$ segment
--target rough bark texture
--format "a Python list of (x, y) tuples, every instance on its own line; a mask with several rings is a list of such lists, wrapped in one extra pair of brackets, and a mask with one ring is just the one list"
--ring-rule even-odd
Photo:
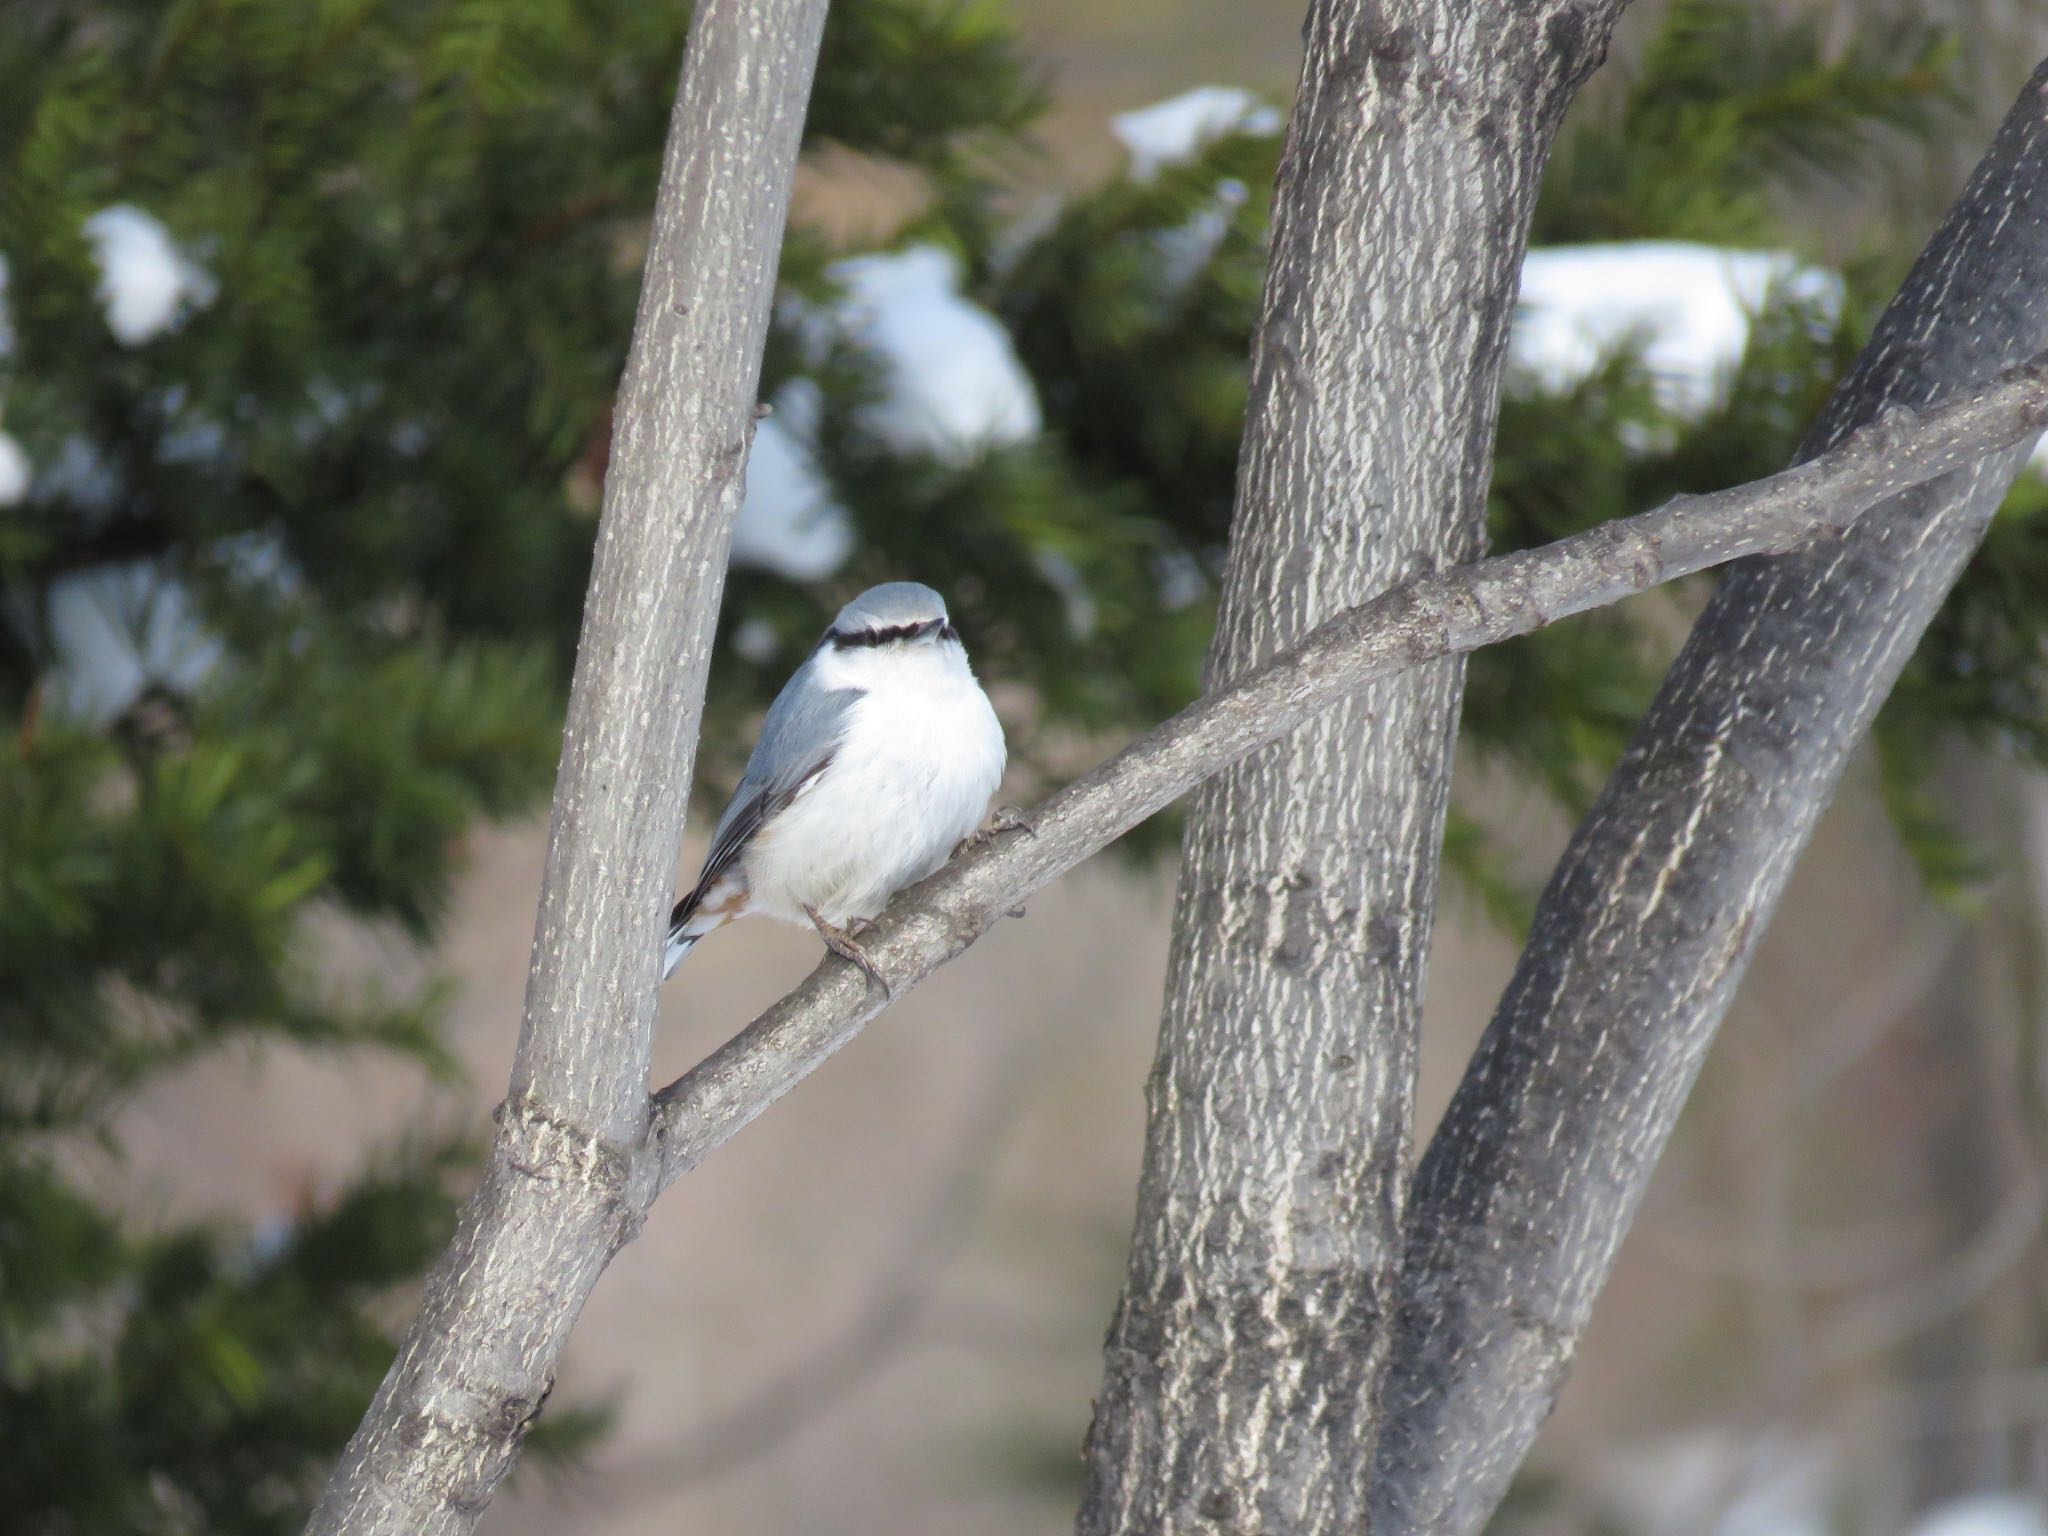
[[(1204, 697), (1070, 785), (1031, 814), (1032, 834), (1007, 836), (903, 894), (861, 942), (897, 997), (973, 943), (994, 921), (1054, 879), (1202, 781), (1375, 680), (1514, 637), (1731, 560), (1787, 551), (1848, 527), (1873, 504), (2038, 434), (2048, 425), (2048, 355), (2043, 355), (1925, 414), (1896, 410), (1821, 457), (1749, 485), (1690, 498), (1532, 550), (1415, 578), (1323, 624), (1231, 685)], [(808, 980), (658, 1096), (654, 1121), (664, 1187), (709, 1155), (855, 1036), (888, 1001), (851, 965), (828, 959)]]
[[(545, 1398), (562, 1345), (598, 1275), (664, 1186), (758, 1114), (880, 1011), (886, 999), (836, 959), (650, 1106), (645, 1090), (655, 973), (716, 600), (752, 414), (761, 344), (823, 4), (703, 0), (693, 26), (628, 373), (570, 716), (520, 1053), (487, 1171), (427, 1289), (422, 1310), (312, 1521), (313, 1532), (463, 1532), (475, 1521)], [(1797, 547), (1816, 528), (1840, 528), (1879, 498), (2038, 429), (2048, 405), (2048, 362), (2038, 362), (1925, 419), (1898, 415), (1823, 460), (1757, 485), (1676, 504), (1539, 550), (1413, 580), (1320, 626), (1303, 641), (1194, 705), (1047, 804), (1032, 836), (1014, 835), (956, 864), (898, 904), (864, 943), (901, 990), (967, 946), (1008, 908), (1192, 786), (1375, 680), (1491, 643), (1739, 555)]]
[[(1186, 834), (1159, 1054), (1149, 1084), (1147, 1149), (1127, 1281), (1106, 1347), (1105, 1382), (1089, 1438), (1081, 1532), (1354, 1532), (1359, 1526), (1399, 1251), (1417, 1027), (1463, 666), (1446, 659), (1372, 686), (1202, 788)], [(1480, 548), (1501, 368), (1536, 182), (1568, 100), (1601, 58), (1620, 0), (1480, 5), (1440, 0), (1312, 0), (1299, 92), (1281, 165), (1228, 566), (1208, 672), (1211, 687), (1227, 683), (1331, 614), (1413, 573), (1468, 559)]]
[[(1483, 1526), (1555, 1398), (1590, 1308), (1753, 946), (1850, 753), (1981, 535), (2025, 451), (2012, 448), (1878, 507), (1845, 535), (1792, 555), (1735, 568), (1703, 615), (1619, 768), (1553, 876), (1520, 966), (1419, 1172), (1411, 1203), (1398, 1328), (1371, 1499), (1373, 1536), (1462, 1536)], [(1926, 404), (2048, 344), (2048, 66), (2036, 75), (1811, 436), (1808, 451), (1822, 450), (1891, 406)]]
[(619, 397), (604, 509), (573, 684), (519, 1051), (489, 1164), (448, 1252), (428, 1280), (421, 1311), (311, 1521), (311, 1532), (466, 1532), (508, 1467), (551, 1385), (555, 1363), (583, 1302), (611, 1255), (633, 1232), (655, 1187), (646, 1086), (662, 921), (669, 901), (719, 593), (754, 413), (760, 361), (802, 123), (825, 12), (825, 0), (699, 0), (674, 110), (633, 343)]

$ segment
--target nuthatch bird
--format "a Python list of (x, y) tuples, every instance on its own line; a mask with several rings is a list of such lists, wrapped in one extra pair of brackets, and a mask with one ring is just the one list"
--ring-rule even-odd
[(918, 583), (894, 582), (873, 587), (847, 604), (771, 705), (747, 768), (717, 826), (698, 883), (674, 908), (665, 948), (664, 980), (702, 936), (734, 918), (756, 913), (815, 928), (829, 948), (882, 980), (854, 938), (858, 926), (877, 915), (895, 892), (935, 871), (980, 826), (1005, 768), (1003, 729), (974, 675), (940, 594)]

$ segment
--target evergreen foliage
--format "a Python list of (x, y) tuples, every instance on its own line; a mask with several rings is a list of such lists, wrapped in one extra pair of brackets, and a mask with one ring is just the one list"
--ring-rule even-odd
[[(444, 1074), (439, 985), (400, 995), (323, 973), (307, 925), (322, 910), (431, 941), (473, 821), (531, 811), (548, 787), (594, 523), (596, 489), (688, 14), (616, 0), (20, 1), (0, 17), (0, 256), (6, 261), (0, 423), (38, 472), (28, 496), (0, 517), (0, 1444), (0, 1527), (9, 1531), (290, 1532), (383, 1372), (404, 1297), (445, 1238), (467, 1145), (413, 1144), (253, 1233), (226, 1221), (164, 1226), (106, 1201), (120, 1107), (158, 1072), (237, 1040), (395, 1049)], [(1037, 107), (1038, 87), (986, 14), (881, 0), (835, 18), (810, 137), (949, 177), (1001, 147)], [(123, 203), (160, 220), (208, 279), (175, 326), (129, 341), (110, 330), (88, 220)], [(596, 1418), (555, 1403), (534, 1443), (562, 1454), (588, 1443)], [(131, 635), (117, 655), (77, 639), (82, 609)]]
[[(626, 0), (13, 0), (0, 24), (0, 254), (6, 260), (0, 420), (38, 472), (0, 524), (0, 1444), (0, 1527), (23, 1531), (287, 1531), (389, 1357), (389, 1299), (415, 1278), (446, 1230), (453, 1146), (408, 1147), (258, 1238), (222, 1223), (160, 1230), (98, 1200), (117, 1110), (153, 1074), (234, 1039), (396, 1049), (441, 1072), (436, 990), (390, 997), (321, 974), (306, 919), (328, 911), (432, 941), (472, 822), (531, 810), (547, 787), (648, 214), (687, 16)], [(869, 0), (833, 12), (807, 142), (905, 167), (927, 193), (899, 235), (956, 257), (966, 293), (1000, 322), (1035, 390), (1045, 430), (963, 453), (904, 452), (869, 427), (886, 371), (854, 341), (805, 329), (838, 290), (837, 247), (816, 229), (792, 232), (764, 393), (806, 376), (819, 386), (806, 439), (855, 535), (844, 567), (814, 583), (735, 568), (705, 736), (707, 777), (735, 775), (754, 714), (848, 594), (871, 581), (912, 574), (945, 590), (981, 669), (1033, 718), (1012, 722), (1026, 764), (1071, 759), (1052, 745), (1143, 728), (1196, 693), (1228, 521), (1277, 140), (1234, 132), (1146, 179), (1123, 174), (1022, 217), (1008, 189), (1043, 89), (993, 10), (944, 0)], [(1536, 218), (1544, 242), (1652, 237), (1797, 245), (1776, 211), (1787, 188), (1865, 176), (1902, 142), (1953, 121), (1946, 45), (1928, 34), (1825, 53), (1816, 35), (1727, 0), (1679, 0), (1639, 68), (1571, 124)], [(1838, 314), (1782, 298), (1758, 318), (1728, 391), (1702, 416), (1675, 411), (1628, 348), (1571, 387), (1510, 386), (1491, 507), (1495, 545), (1514, 548), (1782, 466), (1911, 250), (1877, 243)], [(1884, 719), (1885, 765), (1901, 825), (1944, 890), (1973, 869), (1922, 794), (1932, 745), (1953, 736), (2043, 762), (2048, 487), (2022, 486)], [(1617, 755), (1672, 643), (1668, 608), (1649, 603), (1575, 622), (1475, 659), (1466, 714), (1473, 757), (1576, 810)], [(209, 277), (178, 325), (133, 345), (109, 331), (87, 221), (121, 203), (160, 219)], [(92, 708), (63, 615), (118, 590), (199, 614), (179, 655), (140, 642), (141, 685)], [(1528, 910), (1483, 824), (1461, 810), (1447, 852), (1469, 890), (1504, 922)], [(556, 1405), (543, 1428), (574, 1444), (592, 1427)], [(146, 641), (147, 600), (119, 616)]]
[(1828, 47), (1819, 13), (1788, 16), (1737, 0), (1682, 0), (1672, 6), (1622, 90), (1591, 92), (1554, 157), (1530, 231), (1535, 245), (1623, 239), (1685, 239), (1725, 245), (1782, 242), (1790, 233), (1776, 212), (1790, 191), (1873, 180), (1905, 137), (1926, 137), (1954, 123), (1961, 100), (1955, 40), (1930, 27), (1900, 23), (1852, 28), (1838, 47)]

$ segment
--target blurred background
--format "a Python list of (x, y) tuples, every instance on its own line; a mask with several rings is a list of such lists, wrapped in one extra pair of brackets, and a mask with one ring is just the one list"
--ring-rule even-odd
[[(12, 0), (0, 13), (0, 1532), (290, 1532), (373, 1388), (486, 1137), (516, 1035), (563, 697), (685, 13), (631, 0)], [(944, 589), (1013, 740), (1012, 799), (1030, 800), (1194, 695), (1220, 567), (1271, 177), (1299, 53), (1293, 0), (862, 1), (834, 13), (815, 102), (709, 706), (688, 870), (767, 699), (853, 590), (904, 575)], [(1801, 866), (1638, 1220), (1564, 1398), (1497, 1527), (1509, 1533), (2041, 1536), (2048, 1483), (2048, 798), (2048, 479), (2024, 477)], [(1101, 1337), (1122, 1272), (1163, 964), (1176, 826), (1164, 821), (1045, 892), (668, 1196), (595, 1293), (528, 1456), (486, 1530), (1047, 1533), (1069, 1529)], [(1522, 545), (1780, 467), (2048, 40), (2033, 0), (1818, 4), (1642, 0), (1568, 123), (1535, 219), (1491, 506), (1495, 547)], [(1695, 583), (1476, 658), (1425, 1026), (1423, 1135), (1499, 994), (1537, 888), (1701, 600)], [(814, 940), (754, 923), (719, 933), (664, 993), (657, 1073), (676, 1074), (811, 968)]]

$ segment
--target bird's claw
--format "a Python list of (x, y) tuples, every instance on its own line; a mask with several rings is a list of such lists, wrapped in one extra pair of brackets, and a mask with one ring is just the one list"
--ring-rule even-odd
[(977, 850), (990, 844), (1000, 835), (1010, 832), (1023, 832), (1026, 836), (1036, 837), (1035, 824), (1025, 811), (1015, 806), (1001, 806), (996, 809), (985, 826), (961, 840), (954, 850), (955, 856), (967, 851)]
[(988, 831), (990, 835), (1011, 831), (1022, 831), (1028, 836), (1035, 838), (1036, 832), (1035, 822), (1023, 808), (1012, 805), (1005, 805), (997, 808), (992, 814)]
[(865, 920), (858, 919), (843, 928), (824, 919), (815, 908), (806, 906), (805, 910), (827, 948), (834, 954), (856, 966), (882, 988), (888, 1002), (894, 1000), (893, 988), (855, 937), (856, 933), (870, 926)]

